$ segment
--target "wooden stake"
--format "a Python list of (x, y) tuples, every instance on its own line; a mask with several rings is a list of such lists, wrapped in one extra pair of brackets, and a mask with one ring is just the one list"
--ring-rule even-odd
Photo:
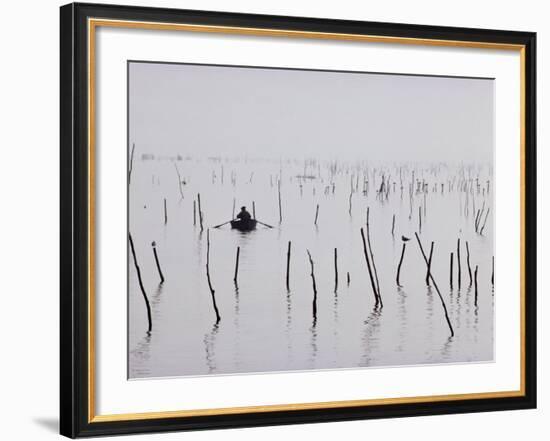
[[(446, 305), (433, 276), (430, 271), (430, 278), (437, 292), (443, 308), (446, 321), (449, 327), (451, 333), (451, 337), (455, 336), (454, 335), (454, 331), (449, 318)], [(418, 234), (415, 231), (415, 236), (416, 238), (426, 265), (428, 265), (428, 261), (425, 254), (420, 241)]]
[(161, 280), (160, 283), (161, 285), (164, 281), (165, 280), (161, 269), (157, 253), (156, 246), (156, 242), (154, 241), (153, 240), (152, 245), (153, 251), (156, 264), (158, 272)]
[(334, 261), (335, 279), (335, 283), (334, 290), (335, 294), (337, 292), (338, 284), (338, 274), (337, 255), (337, 248), (334, 248)]
[(287, 291), (290, 291), (289, 282), (290, 270), (291, 250), (291, 241), (289, 241), (288, 244), (287, 254), (286, 273), (286, 285)]
[(181, 199), (185, 199), (184, 198), (182, 187), (182, 181), (180, 173), (176, 163), (174, 161), (174, 164), (176, 171), (178, 179), (178, 188), (180, 193)]
[[(212, 301), (214, 310), (216, 317), (216, 324), (219, 323), (220, 319), (221, 319), (217, 305), (215, 297), (215, 290), (213, 289), (210, 277), (209, 266), (210, 239), (209, 230), (208, 228), (207, 233), (207, 250), (206, 271), (208, 284), (211, 294)], [(200, 202), (199, 205), (200, 207)], [(200, 214), (200, 209), (199, 212)]]
[(129, 163), (128, 178), (128, 186), (130, 183), (131, 179), (131, 175), (133, 168), (133, 162), (135, 146), (135, 143), (133, 143), (132, 146), (131, 154)]
[(164, 223), (166, 226), (167, 222), (167, 209), (166, 198), (164, 198)]
[(372, 249), (370, 238), (370, 226), (369, 219), (370, 209), (371, 208), (367, 207), (366, 230), (367, 228), (367, 240), (369, 251), (371, 264), (372, 264), (374, 274), (376, 282), (377, 294), (378, 299), (380, 303), (380, 307), (383, 307), (383, 305), (380, 292), (379, 281), (378, 277)]
[(474, 273), (474, 281), (475, 291), (474, 289), (475, 295), (474, 300), (474, 304), (477, 308), (478, 302), (478, 284), (477, 277), (478, 269), (478, 265), (476, 265)]
[(201, 233), (203, 230), (203, 214), (201, 206), (201, 202), (200, 193), (197, 194), (198, 210), (200, 227)]
[(393, 237), (394, 235), (395, 219), (395, 215), (394, 213), (392, 220), (392, 228), (391, 233)]
[(314, 321), (316, 321), (317, 315), (317, 293), (316, 282), (314, 272), (314, 263), (310, 253), (308, 249), (307, 252), (310, 264), (311, 270), (310, 277), (311, 275), (314, 296), (313, 301), (313, 315)]
[(453, 252), (451, 252), (450, 255), (450, 288), (452, 291), (453, 287)]
[(361, 233), (363, 245), (363, 249), (365, 258), (367, 265), (370, 280), (375, 300), (375, 306), (378, 306), (379, 302), (376, 287), (369, 259), (366, 242), (364, 233), (363, 228), (360, 229)]
[(396, 280), (397, 286), (401, 287), (400, 282), (400, 272), (402, 264), (404, 257), (406, 246), (406, 242), (403, 242), (402, 251), (400, 259), (397, 270)]
[(317, 225), (318, 216), (319, 212), (319, 204), (317, 204), (316, 208), (316, 212), (315, 216), (314, 225)]
[(485, 227), (488, 216), (490, 211), (490, 206), (487, 210), (482, 227), (480, 231), (481, 236), (482, 235)]
[(238, 245), (236, 255), (236, 259), (234, 275), (234, 283), (237, 284), (238, 275), (239, 261), (240, 252), (240, 248)]
[(479, 223), (480, 223), (483, 216), (483, 215), (485, 208), (485, 201), (484, 199), (482, 206), (479, 217), (477, 220), (476, 228), (476, 232), (478, 232), (479, 228)]
[(494, 257), (490, 260), (492, 261), (491, 268), (491, 285), (495, 286), (495, 256), (492, 256)]
[(469, 275), (469, 286), (473, 285), (472, 284), (472, 273), (470, 263), (470, 258), (469, 245), (468, 241), (466, 241), (467, 259), (467, 264)]
[(253, 217), (253, 219), (256, 219), (255, 201), (252, 201)]
[(134, 245), (131, 234), (129, 234), (129, 240), (132, 254), (140, 288), (145, 302), (146, 306), (148, 321), (148, 327), (147, 334), (150, 334), (152, 330), (152, 325), (151, 310), (149, 301), (143, 285), (140, 268), (137, 261)]
[(457, 257), (458, 277), (458, 290), (462, 289), (461, 288), (461, 270), (460, 251), (460, 239), (458, 239), (457, 242)]
[(350, 274), (351, 273), (347, 272), (347, 283), (348, 287), (350, 283)]
[(429, 286), (430, 275), (432, 258), (434, 245), (434, 244), (433, 240), (431, 243), (430, 252), (428, 260), (427, 270), (426, 277), (425, 281), (427, 286)]
[(278, 187), (278, 196), (279, 214), (279, 222), (282, 223), (282, 212), (281, 193), (281, 183), (279, 178), (277, 183)]

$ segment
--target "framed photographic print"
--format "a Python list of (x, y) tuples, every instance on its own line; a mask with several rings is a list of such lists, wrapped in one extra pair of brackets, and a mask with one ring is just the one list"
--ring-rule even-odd
[(535, 33), (71, 3), (61, 9), (61, 433), (69, 437), (267, 425), (530, 408), (536, 405), (536, 288)]

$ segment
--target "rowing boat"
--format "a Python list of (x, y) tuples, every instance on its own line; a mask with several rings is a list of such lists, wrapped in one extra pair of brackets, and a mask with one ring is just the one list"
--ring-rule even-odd
[(258, 222), (254, 219), (251, 219), (247, 220), (234, 220), (230, 221), (232, 229), (236, 229), (240, 231), (250, 231), (255, 229)]

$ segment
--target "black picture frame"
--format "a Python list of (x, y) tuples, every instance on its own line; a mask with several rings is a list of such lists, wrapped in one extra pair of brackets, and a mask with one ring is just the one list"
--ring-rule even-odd
[[(60, 295), (60, 433), (70, 438), (120, 434), (245, 427), (350, 420), (536, 408), (536, 117), (536, 33), (523, 32), (324, 19), (137, 7), (72, 3), (61, 7), (60, 14)], [(308, 409), (201, 416), (105, 421), (94, 421), (89, 409), (89, 361), (88, 234), (89, 228), (88, 189), (88, 60), (87, 21), (90, 17), (108, 19), (239, 27), (359, 35), (370, 35), (446, 41), (495, 43), (522, 46), (524, 51), (524, 158), (524, 298), (524, 393), (520, 396), (451, 400), (444, 400), (317, 409)]]

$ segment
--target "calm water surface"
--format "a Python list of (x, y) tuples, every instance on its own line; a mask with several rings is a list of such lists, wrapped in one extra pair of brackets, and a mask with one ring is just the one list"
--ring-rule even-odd
[[(494, 295), (491, 282), (493, 246), (492, 190), (487, 194), (488, 167), (465, 169), (443, 165), (428, 167), (409, 165), (337, 165), (331, 170), (328, 163), (210, 159), (149, 160), (135, 159), (130, 188), (129, 224), (152, 312), (153, 332), (147, 336), (147, 314), (131, 255), (129, 259), (128, 319), (129, 323), (129, 378), (362, 367), (482, 361), (493, 360), (493, 325)], [(231, 219), (235, 197), (237, 210), (245, 204), (251, 212), (254, 200), (258, 219), (274, 226), (273, 230), (259, 225), (256, 231), (241, 233), (227, 226), (210, 230), (210, 274), (221, 318), (217, 325), (206, 277), (207, 228)], [(367, 206), (370, 210), (371, 241), (384, 308), (376, 309), (363, 251), (360, 228), (365, 227)], [(451, 337), (435, 287), (425, 285), (426, 268), (413, 232), (419, 232), (426, 253), (434, 241), (432, 271), (447, 307), (456, 336)], [(478, 298), (476, 307), (474, 285), (470, 286), (464, 242), (469, 241), (471, 271), (478, 265)], [(474, 219), (484, 204), (491, 207), (483, 235), (475, 234)], [(312, 253), (317, 289), (317, 315), (313, 316), (313, 289), (306, 249)], [(200, 191), (205, 230), (201, 232), (198, 215), (194, 226), (193, 203)], [(398, 287), (395, 280), (402, 247), (401, 235), (412, 238), (407, 244)], [(415, 180), (427, 182), (427, 191), (408, 195), (414, 167)], [(155, 242), (166, 281), (161, 285), (150, 243)], [(461, 290), (457, 285), (456, 239), (461, 238)], [(376, 197), (383, 175), (391, 176), (388, 197)], [(289, 291), (285, 283), (287, 242), (292, 241)], [(240, 262), (237, 286), (233, 281), (236, 249), (240, 246)], [(449, 289), (450, 253), (454, 251), (454, 289)], [(282, 223), (279, 219), (277, 179), (281, 178)], [(338, 283), (335, 287), (334, 248), (338, 250)], [(184, 182), (181, 198), (175, 164)], [(168, 223), (164, 224), (164, 197), (166, 198)], [(463, 192), (458, 190), (464, 180), (469, 187)], [(317, 203), (319, 207), (317, 226), (314, 222)], [(392, 236), (392, 215), (397, 218)], [(419, 206), (423, 217), (420, 230)]]

